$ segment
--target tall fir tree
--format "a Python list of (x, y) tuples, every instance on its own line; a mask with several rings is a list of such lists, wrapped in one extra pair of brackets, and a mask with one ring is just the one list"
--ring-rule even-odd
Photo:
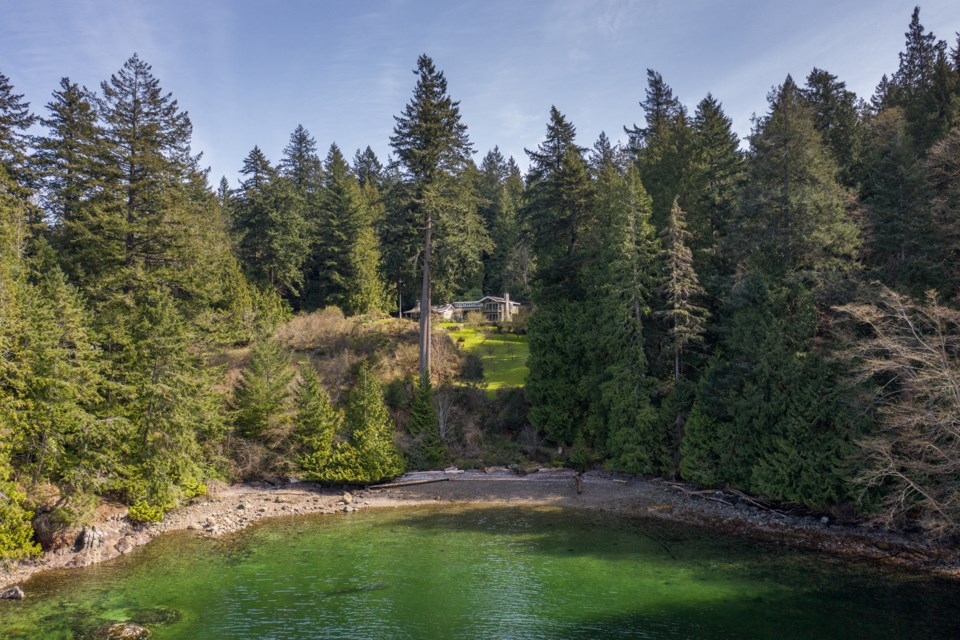
[(659, 73), (647, 69), (648, 84), (644, 100), (640, 103), (645, 113), (647, 126), (643, 128), (635, 127), (626, 129), (630, 142), (630, 150), (640, 171), (641, 178), (653, 204), (653, 220), (656, 228), (662, 229), (666, 222), (673, 198), (679, 194), (682, 206), (687, 206), (689, 187), (689, 172), (693, 150), (690, 124), (686, 109), (674, 95)]
[(802, 92), (813, 110), (814, 125), (821, 136), (840, 172), (839, 176), (841, 183), (848, 187), (855, 186), (862, 145), (863, 134), (855, 94), (847, 89), (845, 84), (834, 75), (822, 69), (814, 68), (807, 77), (805, 86)]
[(309, 228), (304, 216), (305, 200), (296, 190), (290, 180), (278, 175), (260, 149), (255, 146), (244, 161), (241, 173), (245, 178), (231, 210), (240, 261), (251, 278), (261, 286), (267, 286), (290, 299), (294, 299), (300, 294), (304, 279), (303, 268), (309, 249)]
[[(531, 163), (527, 204), (524, 213), (532, 235), (531, 245), (536, 253), (538, 267), (534, 283), (533, 300), (537, 308), (528, 324), (530, 351), (529, 362), (530, 371), (524, 391), (531, 403), (530, 419), (532, 424), (557, 442), (572, 444), (581, 425), (589, 414), (589, 402), (583, 395), (582, 381), (589, 365), (580, 336), (582, 315), (580, 311), (585, 301), (584, 261), (589, 247), (585, 241), (589, 230), (593, 229), (594, 191), (581, 150), (574, 142), (575, 129), (556, 108), (552, 108), (546, 138), (536, 152), (529, 152)], [(558, 165), (556, 155), (561, 152), (564, 156)]]
[[(609, 456), (612, 467), (637, 473), (655, 473), (661, 469), (663, 439), (651, 401), (655, 380), (650, 376), (645, 351), (645, 323), (652, 301), (658, 243), (651, 221), (651, 202), (642, 185), (636, 167), (629, 167), (623, 174), (611, 158), (599, 164), (597, 175), (597, 219), (593, 233), (594, 254), (585, 273), (590, 283), (580, 330), (591, 375), (581, 382), (585, 398), (592, 398), (586, 432), (582, 434), (584, 443)], [(594, 385), (599, 394), (589, 388)]]
[(297, 191), (305, 196), (319, 189), (322, 176), (322, 165), (317, 152), (316, 142), (307, 130), (302, 125), (298, 125), (290, 137), (288, 144), (284, 149), (282, 158), (278, 165), (279, 173), (290, 180)]
[(739, 139), (733, 128), (732, 120), (725, 114), (720, 103), (709, 94), (697, 105), (692, 122), (692, 161), (690, 169), (691, 198), (688, 207), (688, 221), (691, 234), (690, 244), (696, 269), (710, 295), (709, 306), (715, 307), (726, 285), (726, 277), (732, 273), (732, 267), (722, 250), (724, 239), (731, 231), (731, 224), (735, 214), (744, 180), (743, 154), (739, 150)]
[(852, 196), (837, 183), (837, 166), (828, 155), (814, 126), (812, 113), (790, 76), (769, 98), (770, 109), (768, 114), (757, 120), (751, 139), (750, 169), (741, 207), (734, 222), (738, 232), (730, 237), (729, 250), (752, 270), (767, 273), (805, 272), (811, 276), (849, 267), (859, 248), (859, 229), (848, 213)]
[(850, 495), (844, 481), (844, 465), (856, 423), (855, 414), (832, 389), (838, 386), (842, 370), (828, 359), (829, 342), (818, 337), (818, 321), (825, 316), (824, 302), (836, 300), (830, 292), (839, 275), (853, 270), (858, 246), (858, 229), (848, 213), (849, 196), (837, 182), (837, 170), (814, 126), (813, 115), (791, 78), (770, 96), (769, 114), (758, 120), (751, 140), (748, 185), (727, 246), (737, 263), (738, 277), (725, 305), (722, 356), (713, 360), (700, 381), (695, 405), (686, 423), (679, 469), (686, 479), (708, 484), (729, 483), (740, 488), (817, 507), (841, 501)]
[(362, 187), (370, 184), (380, 189), (382, 186), (382, 176), (384, 168), (377, 156), (369, 145), (362, 151), (358, 149), (354, 156), (353, 165), (353, 171)]
[(935, 281), (937, 268), (934, 255), (935, 235), (925, 183), (925, 171), (901, 108), (890, 108), (871, 118), (865, 144), (860, 199), (865, 211), (864, 261), (872, 277), (880, 279), (891, 287), (920, 294)]
[(686, 227), (685, 214), (675, 199), (666, 228), (661, 233), (663, 248), (661, 256), (663, 263), (663, 279), (658, 290), (665, 304), (656, 314), (668, 324), (669, 348), (673, 356), (673, 374), (675, 382), (679, 382), (683, 375), (682, 358), (684, 351), (688, 346), (702, 341), (708, 315), (707, 310), (697, 304), (706, 293), (701, 286), (693, 264), (692, 252), (689, 247), (690, 235)]
[(31, 112), (29, 103), (24, 100), (23, 94), (16, 94), (9, 78), (0, 72), (0, 163), (8, 175), (7, 188), (16, 190), (19, 197), (25, 197), (33, 185), (33, 178), (29, 161), (29, 130), (38, 118)]
[[(447, 82), (443, 72), (438, 70), (430, 57), (425, 54), (419, 57), (415, 73), (418, 78), (412, 98), (396, 121), (390, 141), (410, 186), (409, 199), (412, 220), (423, 229), (423, 242), (418, 251), (422, 285), (420, 289), (420, 306), (425, 312), (420, 315), (420, 376), (424, 381), (430, 376), (431, 360), (431, 309), (433, 299), (434, 233), (436, 227), (438, 241), (444, 244), (449, 256), (468, 257), (464, 250), (479, 253), (478, 248), (457, 241), (467, 239), (474, 240), (477, 219), (475, 202), (466, 199), (459, 179), (469, 163), (472, 146), (468, 138), (466, 125), (460, 119), (459, 102), (451, 99), (447, 92)], [(464, 230), (459, 240), (448, 236)], [(453, 258), (448, 263), (458, 264), (463, 261)]]

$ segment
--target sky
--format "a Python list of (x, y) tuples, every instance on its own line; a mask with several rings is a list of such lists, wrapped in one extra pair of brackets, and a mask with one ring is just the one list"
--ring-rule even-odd
[[(602, 130), (613, 140), (624, 140), (623, 126), (641, 122), (647, 68), (656, 69), (690, 110), (709, 92), (719, 99), (742, 137), (749, 133), (752, 114), (766, 111), (766, 94), (790, 73), (801, 82), (813, 67), (829, 70), (862, 97), (869, 98), (882, 75), (895, 71), (914, 3), (889, 0), (816, 0), (799, 2), (726, 0), (486, 0), (474, 2), (393, 0), (369, 0), (365, 2), (253, 0), (0, 0), (0, 70), (40, 115), (62, 76), (93, 89), (118, 70), (135, 51), (151, 65), (161, 84), (190, 115), (194, 128), (193, 148), (211, 170), (212, 185), (224, 174), (236, 185), (243, 158), (257, 144), (275, 164), (295, 127), (301, 123), (316, 138), (321, 157), (335, 141), (348, 157), (368, 144), (385, 161), (395, 117), (411, 97), (417, 56), (426, 52), (446, 75), (450, 95), (461, 102), (461, 113), (479, 159), (495, 145), (526, 168), (525, 148), (534, 148), (542, 138), (552, 104), (577, 126), (579, 144), (589, 147)], [(920, 6), (923, 26), (954, 46), (960, 28), (960, 1), (928, 0)]]

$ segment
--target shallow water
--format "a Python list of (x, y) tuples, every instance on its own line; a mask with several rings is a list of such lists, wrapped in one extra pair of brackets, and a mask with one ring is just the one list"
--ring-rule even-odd
[(152, 630), (154, 639), (467, 638), (945, 638), (960, 637), (960, 582), (896, 572), (873, 564), (780, 548), (692, 528), (594, 512), (528, 507), (438, 507), (430, 508), (369, 510), (349, 515), (312, 516), (268, 522), (220, 540), (203, 539), (186, 532), (164, 536), (122, 558), (82, 570), (47, 572), (26, 582), (27, 601), (0, 603), (0, 639), (92, 638), (111, 621), (140, 620)]

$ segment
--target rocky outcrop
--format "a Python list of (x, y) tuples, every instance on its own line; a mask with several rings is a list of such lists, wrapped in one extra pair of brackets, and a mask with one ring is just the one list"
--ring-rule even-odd
[(0, 591), (0, 600), (22, 600), (26, 597), (23, 589), (18, 586), (10, 588)]
[(103, 530), (95, 526), (83, 526), (75, 540), (74, 547), (74, 552), (93, 551), (99, 549), (104, 546), (106, 534)]

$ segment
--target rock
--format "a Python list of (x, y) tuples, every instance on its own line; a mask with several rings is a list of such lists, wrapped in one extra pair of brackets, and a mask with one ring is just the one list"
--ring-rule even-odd
[(154, 607), (134, 610), (131, 614), (131, 622), (142, 625), (164, 625), (176, 623), (181, 619), (182, 615), (178, 610), (166, 607)]
[(206, 518), (206, 523), (210, 525), (212, 525), (216, 524), (216, 519), (214, 516), (210, 516)]
[(244, 502), (241, 502), (237, 507), (238, 510), (245, 510), (249, 508), (248, 504)]
[(114, 548), (121, 554), (126, 554), (133, 550), (135, 547), (134, 543), (131, 541), (129, 537), (124, 537), (116, 544)]
[(9, 588), (0, 592), (0, 600), (23, 600), (25, 597), (25, 592), (18, 586), (14, 586), (16, 587)]
[(150, 631), (144, 627), (129, 622), (127, 623), (115, 623), (103, 628), (98, 631), (95, 637), (105, 640), (141, 640), (150, 637)]
[(347, 505), (343, 507), (343, 512), (347, 513), (351, 513), (355, 511), (357, 509), (349, 505)]
[(831, 519), (827, 516), (822, 516), (820, 519), (820, 524), (825, 525), (823, 526), (829, 525)]
[(353, 496), (348, 492), (344, 492), (341, 498), (341, 501), (345, 504), (351, 504), (353, 500)]
[(104, 546), (105, 532), (94, 526), (83, 526), (75, 539), (74, 550), (77, 552), (92, 550)]

